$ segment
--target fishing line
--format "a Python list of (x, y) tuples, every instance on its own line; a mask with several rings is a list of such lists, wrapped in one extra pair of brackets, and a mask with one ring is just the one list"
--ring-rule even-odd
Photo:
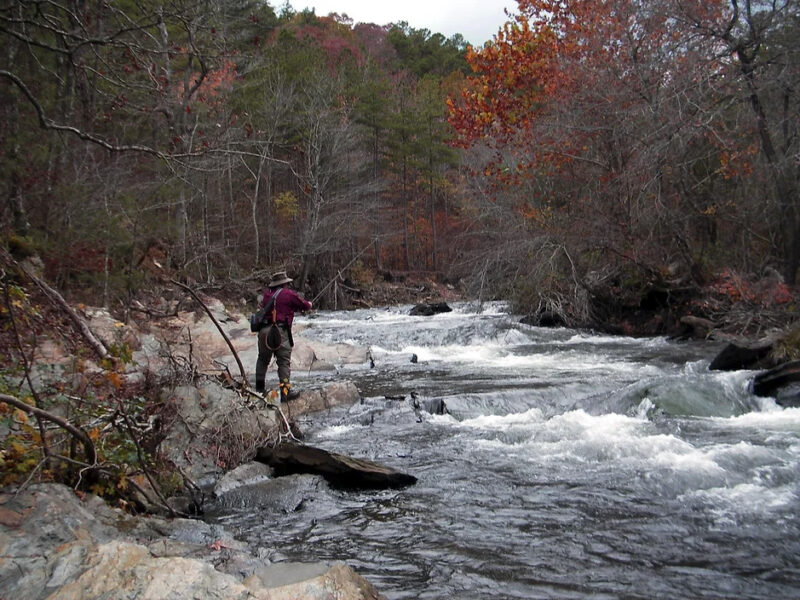
[(321, 296), (341, 275), (342, 271), (344, 271), (348, 268), (368, 249), (378, 240), (372, 240), (369, 244), (362, 249), (346, 266), (338, 271), (337, 273), (321, 290), (310, 302), (314, 305)]

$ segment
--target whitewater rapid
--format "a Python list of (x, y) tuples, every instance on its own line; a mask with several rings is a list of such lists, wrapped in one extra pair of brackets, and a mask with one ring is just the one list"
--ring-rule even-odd
[[(418, 485), (392, 492), (347, 492), (320, 485), (295, 512), (267, 516), (257, 505), (229, 511), (218, 517), (273, 560), (344, 560), (376, 584), (388, 598), (757, 598), (800, 597), (800, 409), (785, 409), (749, 393), (750, 372), (711, 373), (707, 366), (719, 348), (709, 344), (609, 336), (565, 329), (527, 327), (501, 303), (461, 304), (453, 312), (429, 317), (410, 317), (408, 307), (314, 314), (302, 335), (323, 341), (367, 346), (375, 365), (339, 365), (334, 373), (304, 373), (300, 385), (341, 378), (353, 379), (364, 397), (359, 404), (302, 420), (310, 444), (377, 461), (418, 476)], [(429, 414), (423, 407), (431, 399), (446, 404), (447, 414)]]

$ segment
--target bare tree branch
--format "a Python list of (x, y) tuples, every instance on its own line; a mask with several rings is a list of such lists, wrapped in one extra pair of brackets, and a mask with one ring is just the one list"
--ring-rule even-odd
[(78, 440), (83, 445), (87, 458), (87, 463), (91, 466), (95, 466), (97, 462), (97, 456), (94, 444), (86, 432), (58, 416), (42, 409), (31, 406), (19, 399), (6, 394), (0, 394), (0, 401), (8, 404), (25, 412), (56, 424), (65, 430)]
[(199, 297), (193, 289), (186, 285), (171, 278), (171, 283), (185, 290), (201, 305), (221, 334), (232, 353), (236, 361), (239, 368), (243, 386), (247, 381), (246, 373), (240, 358), (233, 345), (230, 339), (224, 331), (221, 326), (208, 307)]
[(0, 75), (6, 78), (16, 85), (34, 108), (36, 112), (40, 126), (44, 129), (59, 131), (70, 133), (85, 141), (91, 142), (113, 152), (130, 151), (137, 151), (153, 155), (159, 158), (165, 159), (167, 155), (150, 147), (138, 145), (119, 145), (113, 144), (104, 139), (71, 126), (59, 124), (47, 117), (43, 108), (35, 96), (20, 78), (6, 70), (0, 70)]

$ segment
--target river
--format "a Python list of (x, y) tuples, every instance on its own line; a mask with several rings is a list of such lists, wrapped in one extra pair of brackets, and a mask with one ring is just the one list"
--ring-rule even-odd
[[(270, 560), (343, 560), (372, 582), (388, 599), (585, 598), (800, 598), (800, 409), (784, 409), (747, 391), (752, 372), (710, 372), (706, 367), (720, 347), (705, 343), (607, 336), (567, 329), (544, 329), (524, 325), (500, 303), (460, 304), (451, 312), (429, 317), (409, 317), (409, 307), (316, 313), (299, 321), (309, 324), (303, 336), (327, 342), (345, 342), (370, 347), (374, 364), (341, 366), (331, 373), (294, 373), (299, 387), (341, 378), (355, 381), (363, 397), (361, 404), (300, 420), (308, 444), (382, 463), (418, 477), (418, 484), (401, 490), (370, 492), (336, 491), (323, 484), (293, 509), (272, 514), (249, 504), (215, 513), (214, 520), (225, 524)], [(448, 413), (432, 414), (423, 408), (441, 399)]]

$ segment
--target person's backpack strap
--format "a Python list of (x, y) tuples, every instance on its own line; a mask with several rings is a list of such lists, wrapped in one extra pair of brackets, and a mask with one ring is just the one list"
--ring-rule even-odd
[(275, 301), (283, 288), (279, 288), (273, 295), (265, 306), (260, 309), (250, 317), (250, 327), (252, 332), (258, 332), (268, 324), (267, 319), (267, 315), (271, 315), (273, 323), (275, 320), (276, 313), (275, 306)]
[(270, 304), (272, 305), (271, 312), (272, 323), (274, 324), (277, 323), (276, 312), (276, 301), (278, 296), (284, 288), (279, 288), (269, 301), (268, 305)]

